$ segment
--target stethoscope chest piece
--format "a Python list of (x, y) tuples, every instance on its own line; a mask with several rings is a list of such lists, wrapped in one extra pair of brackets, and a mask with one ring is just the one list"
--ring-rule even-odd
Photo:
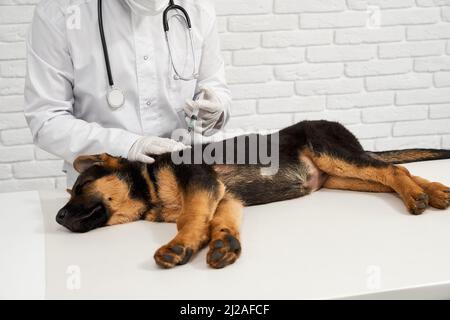
[(118, 89), (113, 88), (108, 92), (107, 97), (108, 103), (112, 109), (117, 109), (123, 106), (125, 101), (125, 99), (124, 95), (122, 91)]

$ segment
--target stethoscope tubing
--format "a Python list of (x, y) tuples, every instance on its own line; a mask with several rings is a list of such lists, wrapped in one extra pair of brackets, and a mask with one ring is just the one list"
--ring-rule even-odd
[[(190, 81), (198, 78), (198, 74), (196, 73), (197, 67), (195, 56), (192, 32), (192, 25), (190, 17), (187, 11), (182, 7), (178, 5), (175, 5), (173, 0), (169, 0), (169, 4), (163, 13), (163, 26), (171, 62), (173, 70), (175, 74), (174, 79), (177, 80)], [(168, 36), (169, 28), (168, 13), (174, 10), (179, 10), (185, 18), (186, 26), (188, 29), (190, 39), (193, 58), (193, 72), (191, 77), (185, 77), (181, 75), (174, 64), (174, 62)], [(108, 83), (110, 87), (110, 91), (107, 95), (108, 102), (112, 108), (118, 108), (122, 106), (124, 102), (124, 93), (119, 89), (115, 88), (115, 85), (111, 67), (104, 29), (103, 18), (103, 0), (97, 0), (98, 20), (98, 24), (104, 58), (106, 71), (107, 71)]]
[(167, 33), (169, 30), (168, 15), (170, 11), (177, 10), (181, 11), (185, 17), (188, 29), (190, 30), (192, 29), (192, 25), (189, 14), (187, 12), (183, 7), (174, 4), (173, 0), (170, 0), (169, 5), (164, 11), (163, 14), (163, 23), (164, 31)]
[(108, 78), (108, 82), (111, 88), (115, 87), (114, 86), (114, 82), (110, 64), (110, 62), (107, 45), (104, 32), (103, 19), (102, 0), (98, 0), (98, 21), (99, 29), (101, 40), (103, 51), (106, 69)]

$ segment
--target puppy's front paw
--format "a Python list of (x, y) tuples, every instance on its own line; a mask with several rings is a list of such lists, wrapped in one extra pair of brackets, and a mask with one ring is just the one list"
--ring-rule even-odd
[(168, 244), (158, 249), (153, 257), (158, 265), (164, 268), (172, 268), (178, 265), (182, 265), (187, 263), (191, 258), (194, 252), (191, 248), (184, 246), (180, 244)]
[(213, 238), (210, 243), (209, 247), (209, 251), (207, 255), (207, 263), (212, 267), (218, 269), (222, 268), (228, 265), (232, 264), (239, 258), (241, 251), (241, 246), (240, 242), (237, 237), (234, 236), (228, 232), (221, 232), (218, 236)]

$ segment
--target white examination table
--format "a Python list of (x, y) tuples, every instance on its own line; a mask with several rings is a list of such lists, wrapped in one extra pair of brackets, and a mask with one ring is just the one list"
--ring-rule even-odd
[[(0, 194), (0, 298), (135, 298), (158, 299), (309, 299), (348, 298), (429, 298), (450, 299), (450, 210), (442, 211), (430, 209), (420, 216), (409, 216), (400, 200), (391, 194), (375, 194), (328, 190), (322, 190), (304, 198), (261, 206), (246, 208), (242, 231), (243, 254), (236, 264), (221, 270), (210, 269), (205, 262), (206, 251), (202, 251), (187, 265), (169, 270), (158, 269), (153, 260), (153, 251), (174, 237), (176, 225), (141, 222), (95, 230), (85, 234), (73, 234), (56, 224), (54, 219), (58, 209), (64, 205), (69, 196), (62, 192), (27, 192)], [(450, 185), (450, 160), (412, 164), (407, 166), (415, 174)]]

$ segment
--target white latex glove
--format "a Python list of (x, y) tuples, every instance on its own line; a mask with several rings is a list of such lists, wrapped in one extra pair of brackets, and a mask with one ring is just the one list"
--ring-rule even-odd
[(132, 146), (129, 151), (128, 156), (128, 160), (134, 161), (138, 161), (151, 164), (155, 162), (155, 159), (148, 155), (158, 155), (166, 153), (180, 151), (189, 147), (182, 143), (171, 139), (149, 136), (151, 137), (143, 137), (137, 140)]
[(208, 87), (202, 87), (197, 100), (186, 100), (186, 106), (184, 107), (184, 111), (186, 115), (186, 120), (188, 124), (190, 123), (192, 114), (197, 115), (197, 119), (195, 122), (194, 131), (201, 134), (205, 134), (212, 133), (212, 129), (214, 129), (220, 122), (223, 118), (224, 112), (224, 107), (220, 100), (213, 90)]

